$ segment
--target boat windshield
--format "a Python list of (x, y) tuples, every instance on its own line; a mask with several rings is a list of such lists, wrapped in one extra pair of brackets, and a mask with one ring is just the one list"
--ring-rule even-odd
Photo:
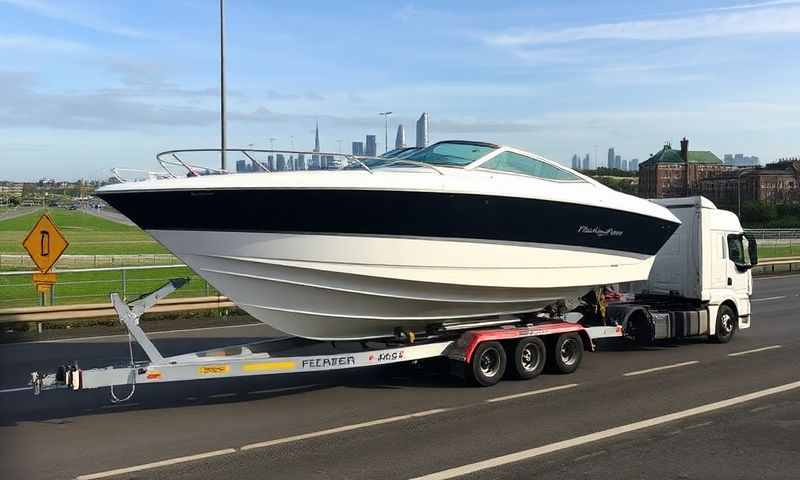
[(419, 151), (405, 158), (412, 161), (441, 166), (447, 166), (462, 167), (468, 165), (478, 159), (497, 149), (499, 147), (487, 143), (448, 141), (446, 142), (440, 142)]

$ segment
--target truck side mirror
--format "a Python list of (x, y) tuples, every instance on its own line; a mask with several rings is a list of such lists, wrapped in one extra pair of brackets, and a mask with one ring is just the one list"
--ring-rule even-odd
[(746, 233), (745, 236), (748, 242), (748, 251), (750, 263), (750, 267), (755, 266), (759, 263), (758, 262), (757, 242), (755, 238), (752, 234)]

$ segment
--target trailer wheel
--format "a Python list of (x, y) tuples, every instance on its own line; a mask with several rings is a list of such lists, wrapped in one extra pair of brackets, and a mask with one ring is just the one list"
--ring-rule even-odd
[(512, 358), (513, 362), (515, 377), (525, 380), (535, 378), (543, 371), (546, 361), (546, 348), (544, 342), (537, 337), (523, 339), (516, 343)]
[(736, 317), (735, 313), (731, 307), (727, 305), (721, 305), (718, 310), (716, 325), (716, 331), (712, 338), (713, 341), (717, 343), (728, 343), (734, 336), (736, 328)]
[(472, 383), (481, 386), (485, 387), (494, 385), (499, 382), (505, 373), (507, 358), (505, 350), (499, 342), (493, 341), (489, 341), (480, 344), (473, 353), (471, 362), (465, 365), (466, 378)]
[(548, 364), (553, 371), (566, 374), (574, 372), (579, 366), (581, 362), (583, 353), (583, 342), (579, 334), (575, 333), (560, 334), (556, 339), (550, 352)]

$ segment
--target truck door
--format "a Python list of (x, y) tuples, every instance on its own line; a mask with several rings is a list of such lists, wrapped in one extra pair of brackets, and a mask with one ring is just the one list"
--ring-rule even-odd
[(727, 262), (727, 286), (735, 292), (735, 296), (740, 299), (746, 299), (752, 294), (752, 286), (750, 268), (751, 268), (749, 256), (747, 250), (747, 242), (742, 234), (736, 233), (729, 233), (727, 237), (728, 257)]

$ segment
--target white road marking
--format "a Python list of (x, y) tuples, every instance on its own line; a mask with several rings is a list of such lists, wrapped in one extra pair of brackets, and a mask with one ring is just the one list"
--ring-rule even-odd
[(685, 362), (669, 365), (642, 370), (624, 373), (623, 376), (634, 376), (648, 373), (670, 369), (691, 365), (696, 364), (701, 362), (698, 361), (689, 361)]
[(750, 409), (750, 412), (755, 413), (772, 408), (773, 408), (774, 405), (770, 404), (768, 405), (767, 405), (756, 407), (752, 409)]
[(750, 350), (732, 353), (731, 353), (727, 355), (733, 357), (743, 355), (765, 351), (775, 349), (782, 348), (782, 345), (771, 345), (773, 346), (769, 346)]
[(800, 388), (800, 381), (786, 384), (766, 389), (681, 411), (628, 424), (554, 443), (465, 465), (418, 477), (413, 480), (445, 480), (492, 468), (530, 459), (558, 451), (579, 446), (631, 432), (714, 411), (757, 399)]
[(424, 417), (448, 411), (448, 408), (436, 409), (398, 416), (381, 419), (350, 425), (304, 434), (287, 437), (261, 442), (245, 445), (239, 449), (245, 451), (258, 448), (262, 448), (313, 438), (375, 426), (411, 419)]
[(224, 455), (228, 454), (235, 453), (235, 449), (229, 448), (227, 449), (218, 450), (198, 454), (159, 461), (140, 465), (84, 475), (79, 475), (75, 480), (91, 480), (109, 477), (128, 473), (141, 471), (171, 465)]
[(577, 457), (572, 461), (574, 462), (578, 462), (591, 458), (605, 454), (607, 454), (607, 450), (601, 450), (599, 451)]
[(16, 388), (12, 388), (4, 389), (0, 390), (0, 393), (8, 393), (17, 392), (21, 391), (32, 390), (33, 387), (20, 387)]
[(703, 422), (685, 427), (685, 430), (689, 430), (699, 428), (713, 424), (713, 422), (711, 421), (706, 421), (704, 422)]
[(578, 386), (578, 384), (569, 384), (565, 385), (559, 386), (527, 392), (500, 397), (492, 398), (485, 401), (489, 403), (497, 402), (519, 398), (528, 396), (541, 394), (565, 389), (573, 388)]
[(778, 296), (768, 297), (756, 299), (751, 299), (751, 302), (759, 302), (775, 300), (782, 299), (786, 298), (785, 294), (784, 296)]

